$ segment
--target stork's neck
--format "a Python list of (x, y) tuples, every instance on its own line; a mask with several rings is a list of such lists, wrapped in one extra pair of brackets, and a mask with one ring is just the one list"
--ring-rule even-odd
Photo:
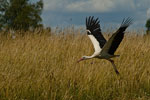
[(93, 57), (89, 56), (85, 56), (86, 59), (91, 59)]
[(93, 55), (91, 56), (83, 56), (87, 59), (90, 59), (95, 57)]

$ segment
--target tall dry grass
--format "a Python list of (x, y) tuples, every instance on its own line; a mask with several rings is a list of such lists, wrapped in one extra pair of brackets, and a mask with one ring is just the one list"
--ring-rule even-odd
[[(93, 59), (84, 61), (78, 64), (76, 62), (81, 56), (86, 55), (91, 55), (93, 52), (93, 47), (90, 40), (86, 35), (86, 33), (80, 33), (80, 30), (76, 31), (69, 30), (69, 31), (62, 32), (59, 34), (55, 34), (55, 32), (50, 34), (44, 31), (38, 34), (30, 33), (23, 36), (17, 35), (15, 39), (12, 39), (10, 35), (1, 35), (0, 38), (0, 100), (148, 100), (150, 97), (150, 36), (133, 35), (131, 31), (125, 37), (118, 49), (116, 53), (122, 55), (118, 58), (114, 58), (117, 67), (120, 72), (120, 76), (117, 76), (114, 71), (111, 64), (105, 60)], [(107, 39), (111, 36), (104, 35)], [(90, 63), (93, 62), (93, 64)]]

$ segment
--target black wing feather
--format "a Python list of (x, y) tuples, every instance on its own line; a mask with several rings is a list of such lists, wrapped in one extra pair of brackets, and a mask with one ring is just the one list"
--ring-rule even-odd
[(107, 41), (106, 40), (102, 34), (101, 32), (100, 25), (97, 25), (100, 27), (96, 29), (92, 32), (94, 37), (95, 37), (100, 44), (100, 47), (103, 48), (103, 47)]
[(86, 18), (86, 27), (88, 31), (89, 29), (91, 33), (87, 32), (88, 35), (93, 35), (99, 43), (101, 48), (103, 48), (104, 44), (105, 46), (106, 40), (102, 34), (101, 31), (100, 26), (100, 22), (98, 18), (94, 19), (93, 15), (91, 18), (91, 16), (88, 18)]
[(120, 27), (117, 31), (117, 32), (114, 33), (112, 37), (114, 37), (114, 39), (113, 39), (110, 47), (108, 51), (109, 54), (114, 55), (114, 53), (118, 47), (122, 40), (124, 36), (125, 32), (125, 29), (126, 31), (127, 27), (130, 27), (128, 26), (132, 24), (132, 19), (131, 18), (127, 18), (126, 21), (124, 18)]

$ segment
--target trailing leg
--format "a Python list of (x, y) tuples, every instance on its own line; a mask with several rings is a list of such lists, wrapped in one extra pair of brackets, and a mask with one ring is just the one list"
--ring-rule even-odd
[(119, 71), (117, 70), (116, 65), (115, 65), (113, 60), (109, 59), (107, 60), (110, 61), (112, 65), (114, 70), (115, 70), (116, 74), (119, 75)]

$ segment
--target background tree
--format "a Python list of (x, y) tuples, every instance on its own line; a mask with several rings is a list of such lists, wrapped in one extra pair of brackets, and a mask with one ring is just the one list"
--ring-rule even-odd
[(6, 0), (0, 0), (0, 30), (1, 30), (5, 23), (5, 20), (4, 15), (7, 9), (8, 5), (8, 1)]
[(41, 0), (35, 3), (31, 3), (31, 1), (29, 0), (1, 0), (2, 2), (0, 4), (1, 8), (0, 6), (0, 20), (2, 20), (1, 25), (0, 23), (2, 29), (3, 28), (7, 28), (17, 30), (29, 30), (27, 29), (32, 28), (41, 27), (42, 26), (41, 21), (42, 23), (42, 19), (40, 15), (41, 15), (43, 8), (43, 0)]
[(150, 18), (149, 18), (146, 23), (145, 25), (147, 29), (147, 34), (149, 34), (150, 32)]

